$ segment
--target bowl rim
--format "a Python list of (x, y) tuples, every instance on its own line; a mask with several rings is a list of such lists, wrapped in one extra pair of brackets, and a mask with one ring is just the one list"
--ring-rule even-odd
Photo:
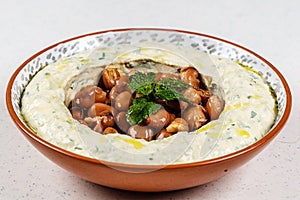
[[(21, 132), (37, 142), (57, 152), (73, 158), (92, 163), (115, 167), (134, 169), (158, 169), (165, 168), (163, 169), (194, 167), (198, 166), (209, 165), (227, 160), (234, 159), (240, 155), (249, 153), (260, 147), (270, 142), (280, 131), (284, 126), (288, 119), (292, 108), (292, 95), (287, 82), (277, 68), (264, 58), (253, 51), (245, 47), (230, 41), (214, 36), (206, 34), (185, 30), (169, 28), (150, 28), (144, 27), (142, 28), (137, 27), (133, 28), (127, 28), (111, 29), (94, 32), (72, 37), (53, 44), (39, 51), (30, 57), (18, 67), (12, 75), (8, 83), (6, 90), (6, 105), (11, 118), (17, 127)], [(164, 165), (128, 164), (114, 162), (110, 162), (84, 156), (68, 151), (49, 142), (38, 136), (30, 129), (26, 126), (18, 116), (13, 107), (11, 92), (14, 81), (21, 70), (32, 60), (47, 51), (61, 44), (65, 43), (85, 37), (108, 33), (111, 32), (124, 32), (127, 31), (147, 31), (170, 32), (192, 35), (210, 38), (239, 48), (251, 54), (261, 60), (276, 73), (283, 85), (286, 93), (286, 105), (285, 110), (281, 118), (278, 122), (276, 126), (272, 127), (271, 131), (259, 140), (256, 142), (244, 148), (229, 154), (206, 160), (193, 162)]]

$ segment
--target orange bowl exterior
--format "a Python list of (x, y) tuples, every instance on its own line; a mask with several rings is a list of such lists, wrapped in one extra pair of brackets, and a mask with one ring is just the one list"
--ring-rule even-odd
[[(248, 161), (264, 149), (275, 137), (283, 127), (286, 122), (291, 111), (292, 99), (291, 93), (287, 83), (284, 78), (276, 68), (270, 63), (260, 56), (249, 50), (236, 44), (211, 36), (191, 32), (165, 29), (120, 29), (123, 30), (148, 30), (171, 31), (199, 35), (209, 37), (220, 41), (225, 42), (252, 53), (267, 64), (279, 77), (283, 84), (286, 94), (286, 106), (284, 114), (277, 124), (270, 132), (257, 142), (243, 149), (227, 155), (210, 160), (181, 164), (176, 164), (165, 166), (156, 166), (113, 163), (106, 162), (82, 156), (65, 150), (59, 147), (53, 145), (39, 137), (26, 126), (18, 116), (14, 110), (12, 102), (11, 91), (15, 78), (23, 67), (32, 59), (55, 45), (49, 47), (28, 59), (24, 64), (20, 66), (12, 76), (8, 84), (6, 96), (7, 107), (13, 121), (19, 129), (31, 144), (48, 158), (61, 167), (87, 180), (101, 185), (120, 189), (136, 191), (151, 192), (167, 191), (188, 188), (204, 184), (222, 177), (242, 165)], [(81, 37), (77, 37), (66, 41), (74, 40)], [(115, 32), (120, 30), (111, 30)]]
[(88, 158), (68, 152), (62, 149), (56, 147), (51, 144), (39, 141), (35, 136), (33, 137), (24, 131), (21, 130), (25, 136), (31, 143), (36, 148), (48, 158), (58, 165), (66, 170), (75, 174), (86, 180), (105, 186), (115, 188), (126, 190), (148, 192), (153, 192), (168, 191), (188, 188), (197, 186), (219, 179), (235, 169), (243, 165), (260, 152), (271, 141), (272, 137), (263, 141), (256, 143), (256, 145), (244, 151), (242, 151), (228, 155), (215, 159), (193, 163), (169, 165), (170, 166), (153, 166), (133, 165), (110, 163)]

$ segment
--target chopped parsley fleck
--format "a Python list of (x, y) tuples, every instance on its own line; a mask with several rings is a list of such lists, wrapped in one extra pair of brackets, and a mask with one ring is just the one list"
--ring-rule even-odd
[(48, 78), (52, 75), (48, 72), (46, 72), (45, 75), (46, 78)]
[(105, 52), (102, 52), (102, 56), (97, 59), (101, 60), (105, 59)]
[(258, 114), (256, 112), (252, 111), (251, 112), (251, 118), (253, 118)]

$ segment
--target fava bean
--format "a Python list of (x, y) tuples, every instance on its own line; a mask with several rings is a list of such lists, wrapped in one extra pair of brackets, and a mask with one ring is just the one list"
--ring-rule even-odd
[(117, 125), (119, 129), (125, 133), (126, 133), (128, 129), (130, 126), (131, 125), (127, 122), (126, 117), (126, 112), (121, 112), (117, 114), (115, 118), (116, 125)]
[(219, 118), (219, 116), (223, 110), (224, 109), (225, 101), (216, 96), (211, 96), (208, 100), (206, 104), (206, 109), (210, 117), (210, 120), (215, 120)]
[(175, 118), (174, 121), (172, 121), (170, 125), (167, 126), (166, 131), (172, 133), (176, 133), (180, 131), (189, 131), (189, 127), (187, 121), (182, 118)]
[(116, 85), (116, 81), (120, 78), (120, 74), (119, 71), (115, 68), (107, 68), (103, 70), (102, 75), (102, 79), (104, 84), (107, 89), (110, 89)]
[(100, 116), (101, 112), (105, 111), (109, 111), (111, 114), (113, 110), (112, 107), (106, 104), (102, 103), (97, 103), (93, 104), (89, 109), (88, 112), (88, 116), (91, 117)]
[(79, 121), (79, 120), (83, 120), (84, 119), (84, 115), (83, 111), (80, 107), (76, 106), (77, 107), (72, 107), (70, 110), (71, 113), (73, 118)]
[(154, 134), (153, 130), (150, 128), (145, 126), (135, 125), (133, 126), (132, 126), (128, 129), (128, 133), (127, 134), (132, 137), (138, 139), (143, 139), (147, 141), (151, 141)]
[(85, 108), (89, 108), (91, 106), (95, 103), (104, 103), (106, 100), (106, 92), (103, 91), (100, 87), (94, 86), (89, 86), (82, 88), (75, 96), (74, 101), (75, 105)]
[(96, 116), (95, 119), (97, 120), (97, 124), (96, 125), (94, 128), (95, 131), (102, 133), (105, 128), (114, 126), (114, 120), (113, 116), (111, 116), (109, 112), (103, 112), (101, 116)]
[(180, 74), (180, 76), (181, 80), (185, 82), (191, 86), (196, 89), (199, 89), (200, 84), (200, 80), (198, 79), (199, 77), (199, 73), (195, 68), (191, 67), (189, 67), (181, 69)]
[(173, 133), (169, 132), (164, 129), (163, 129), (159, 131), (156, 136), (156, 140), (161, 140), (161, 139), (169, 137), (173, 135)]
[(108, 127), (104, 129), (106, 130), (103, 131), (103, 134), (107, 135), (108, 134), (114, 134), (119, 132), (114, 128), (112, 127)]
[(193, 105), (195, 106), (190, 106), (186, 111), (185, 113), (184, 111), (183, 117), (188, 123), (190, 129), (193, 130), (200, 128), (203, 125), (207, 122), (207, 119), (204, 111), (205, 111), (204, 107), (200, 105)]
[(156, 130), (160, 130), (169, 124), (170, 122), (171, 117), (169, 113), (165, 109), (161, 109), (156, 113), (148, 117), (146, 122), (147, 126), (149, 126), (155, 129)]
[(132, 101), (131, 94), (131, 93), (127, 91), (123, 91), (125, 92), (122, 92), (118, 95), (117, 96), (114, 101), (111, 102), (112, 106), (116, 109), (120, 111), (127, 111)]

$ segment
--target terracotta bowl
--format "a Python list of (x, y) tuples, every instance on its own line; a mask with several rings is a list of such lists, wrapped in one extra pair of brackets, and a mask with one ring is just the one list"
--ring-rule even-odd
[[(247, 162), (265, 148), (275, 137), (283, 127), (287, 120), (291, 110), (291, 94), (287, 82), (277, 69), (269, 62), (259, 55), (248, 49), (237, 44), (212, 36), (199, 33), (177, 30), (149, 28), (134, 28), (132, 29), (123, 29), (103, 31), (80, 36), (63, 41), (48, 47), (32, 56), (21, 65), (13, 74), (8, 84), (6, 97), (7, 107), (12, 119), (17, 127), (32, 144), (38, 150), (51, 160), (63, 168), (87, 180), (101, 185), (120, 189), (136, 191), (152, 191), (150, 192), (177, 190), (201, 185), (217, 179), (229, 173)], [(26, 124), (20, 113), (20, 100), (24, 89), (32, 77), (45, 65), (52, 63), (61, 58), (67, 57), (81, 51), (101, 46), (105, 47), (112, 46), (116, 44), (129, 44), (140, 41), (165, 42), (187, 46), (202, 50), (211, 54), (225, 57), (236, 60), (258, 71), (264, 77), (274, 90), (276, 94), (278, 102), (278, 115), (275, 123), (269, 132), (261, 139), (249, 146), (233, 153), (220, 157), (204, 161), (182, 164), (174, 164), (166, 166), (144, 165), (137, 165), (117, 163), (112, 163), (86, 157), (67, 151), (52, 144), (37, 136)]]

